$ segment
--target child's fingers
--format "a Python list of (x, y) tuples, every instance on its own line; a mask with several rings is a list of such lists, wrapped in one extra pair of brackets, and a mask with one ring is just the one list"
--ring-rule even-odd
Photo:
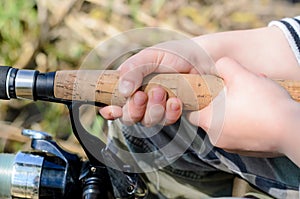
[(158, 51), (146, 49), (142, 51), (133, 56), (128, 59), (123, 63), (121, 65), (119, 69), (120, 71), (120, 78), (119, 89), (120, 93), (126, 97), (128, 97), (136, 90), (141, 86), (144, 77), (151, 73), (155, 71), (155, 70), (159, 65), (161, 57), (160, 54), (162, 53), (159, 51)]
[(159, 87), (154, 87), (156, 88), (152, 88), (148, 93), (148, 101), (146, 111), (144, 117), (141, 122), (143, 125), (148, 126), (152, 126), (159, 123), (163, 120), (165, 112), (166, 100), (167, 94), (165, 90), (163, 88)]
[(109, 120), (113, 120), (121, 117), (122, 115), (122, 108), (117, 106), (105, 106), (107, 107), (100, 108), (99, 112), (105, 119)]
[(141, 91), (137, 91), (128, 101), (124, 107), (123, 106), (123, 111), (122, 122), (127, 125), (132, 125), (140, 121), (141, 121), (144, 116), (146, 110), (147, 100), (147, 94)]
[(181, 101), (177, 98), (171, 98), (167, 100), (165, 115), (165, 120), (163, 124), (164, 125), (169, 125), (175, 123), (180, 117), (182, 113), (182, 105)]

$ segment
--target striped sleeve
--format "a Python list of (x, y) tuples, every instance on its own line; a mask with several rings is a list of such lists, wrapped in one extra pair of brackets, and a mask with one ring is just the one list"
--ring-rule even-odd
[(269, 24), (269, 26), (276, 26), (282, 30), (284, 34), (287, 39), (290, 46), (297, 60), (299, 65), (300, 65), (300, 16), (296, 16), (298, 17), (290, 18), (286, 18), (276, 21), (271, 21)]

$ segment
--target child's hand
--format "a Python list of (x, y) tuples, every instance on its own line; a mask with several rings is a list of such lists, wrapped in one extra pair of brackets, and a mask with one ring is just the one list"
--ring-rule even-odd
[[(141, 121), (144, 125), (149, 126), (161, 123), (165, 125), (172, 124), (180, 117), (182, 107), (179, 99), (173, 98), (166, 100), (166, 94), (164, 90), (158, 87), (148, 93), (138, 92), (134, 93), (137, 88), (141, 86), (141, 82), (145, 76), (153, 72), (157, 72), (161, 73), (168, 72), (212, 74), (214, 66), (213, 62), (223, 57), (229, 57), (239, 62), (249, 70), (255, 73), (265, 73), (269, 78), (286, 79), (300, 79), (300, 70), (297, 62), (282, 32), (277, 27), (270, 27), (258, 29), (219, 33), (197, 37), (191, 40), (166, 42), (144, 50), (127, 60), (120, 66), (121, 80), (128, 80), (121, 82), (120, 90), (124, 96), (131, 97), (123, 108), (114, 106), (104, 107), (99, 112), (107, 119), (121, 118), (123, 122), (129, 125)], [(211, 60), (207, 53), (211, 56)]]
[(274, 153), (279, 152), (283, 153), (288, 136), (293, 123), (299, 116), (299, 111), (300, 105), (291, 98), (285, 89), (284, 89), (271, 80), (262, 75), (257, 75), (250, 72), (238, 63), (231, 59), (227, 58), (222, 58), (216, 64), (216, 68), (220, 77), (224, 79), (225, 86), (224, 91), (218, 96), (214, 100), (210, 105), (200, 111), (190, 113), (188, 116), (189, 121), (195, 125), (202, 127), (208, 134), (213, 145), (232, 151), (247, 152), (269, 152)]
[(173, 41), (162, 43), (144, 50), (133, 56), (124, 62), (119, 68), (121, 75), (119, 90), (124, 96), (129, 97), (127, 104), (123, 107), (110, 106), (102, 108), (99, 112), (107, 119), (121, 118), (123, 122), (128, 125), (140, 122), (146, 126), (151, 126), (160, 123), (164, 125), (175, 123), (180, 117), (182, 109), (182, 105), (180, 100), (176, 98), (171, 98), (167, 99), (167, 94), (162, 88), (158, 87), (154, 88), (147, 93), (141, 92), (142, 91), (135, 92), (136, 89), (140, 87), (145, 76), (154, 72), (161, 73), (198, 73), (202, 74), (209, 73), (210, 68), (214, 65), (213, 61), (210, 58), (198, 44), (191, 40), (181, 40), (179, 41)]
[[(155, 72), (174, 72), (185, 73), (216, 74), (213, 62), (219, 60), (216, 67), (219, 74), (225, 81), (226, 89), (225, 96), (219, 95), (213, 104), (198, 112), (191, 113), (188, 117), (191, 123), (203, 127), (207, 132), (213, 144), (231, 151), (247, 152), (257, 152), (284, 153), (300, 166), (300, 157), (297, 148), (300, 140), (299, 125), (300, 105), (292, 100), (286, 91), (271, 80), (261, 75), (255, 75), (263, 73), (270, 78), (300, 80), (300, 70), (297, 62), (288, 44), (281, 31), (275, 27), (251, 30), (221, 33), (194, 38), (193, 41), (200, 45), (204, 50), (190, 41), (183, 41), (167, 42), (144, 50), (125, 61), (120, 68), (122, 80), (130, 80), (123, 82), (121, 90), (124, 96), (130, 96), (127, 104), (123, 107), (110, 106), (102, 108), (99, 112), (107, 119), (121, 118), (128, 125), (140, 122), (148, 127), (160, 123), (166, 125), (171, 124), (178, 120), (182, 112), (182, 106), (180, 100), (176, 98), (166, 99), (166, 93), (163, 89), (158, 87), (146, 93), (140, 91), (135, 92), (146, 75)], [(211, 55), (213, 61), (211, 61), (204, 51)], [(222, 57), (231, 57), (224, 59), (218, 60)], [(239, 64), (230, 59), (236, 60)]]

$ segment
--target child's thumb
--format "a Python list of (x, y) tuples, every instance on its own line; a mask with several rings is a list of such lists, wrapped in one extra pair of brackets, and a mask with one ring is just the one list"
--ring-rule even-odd
[(216, 62), (216, 69), (218, 73), (219, 76), (224, 80), (225, 84), (227, 84), (231, 81), (235, 79), (234, 78), (238, 76), (240, 77), (244, 75), (250, 73), (244, 67), (234, 60), (230, 58), (226, 57), (223, 57)]

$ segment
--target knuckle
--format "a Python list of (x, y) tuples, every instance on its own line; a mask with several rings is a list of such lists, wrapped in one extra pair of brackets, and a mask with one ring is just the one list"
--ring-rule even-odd
[(142, 115), (140, 114), (134, 114), (134, 113), (130, 115), (130, 120), (134, 122), (138, 122), (142, 119)]

